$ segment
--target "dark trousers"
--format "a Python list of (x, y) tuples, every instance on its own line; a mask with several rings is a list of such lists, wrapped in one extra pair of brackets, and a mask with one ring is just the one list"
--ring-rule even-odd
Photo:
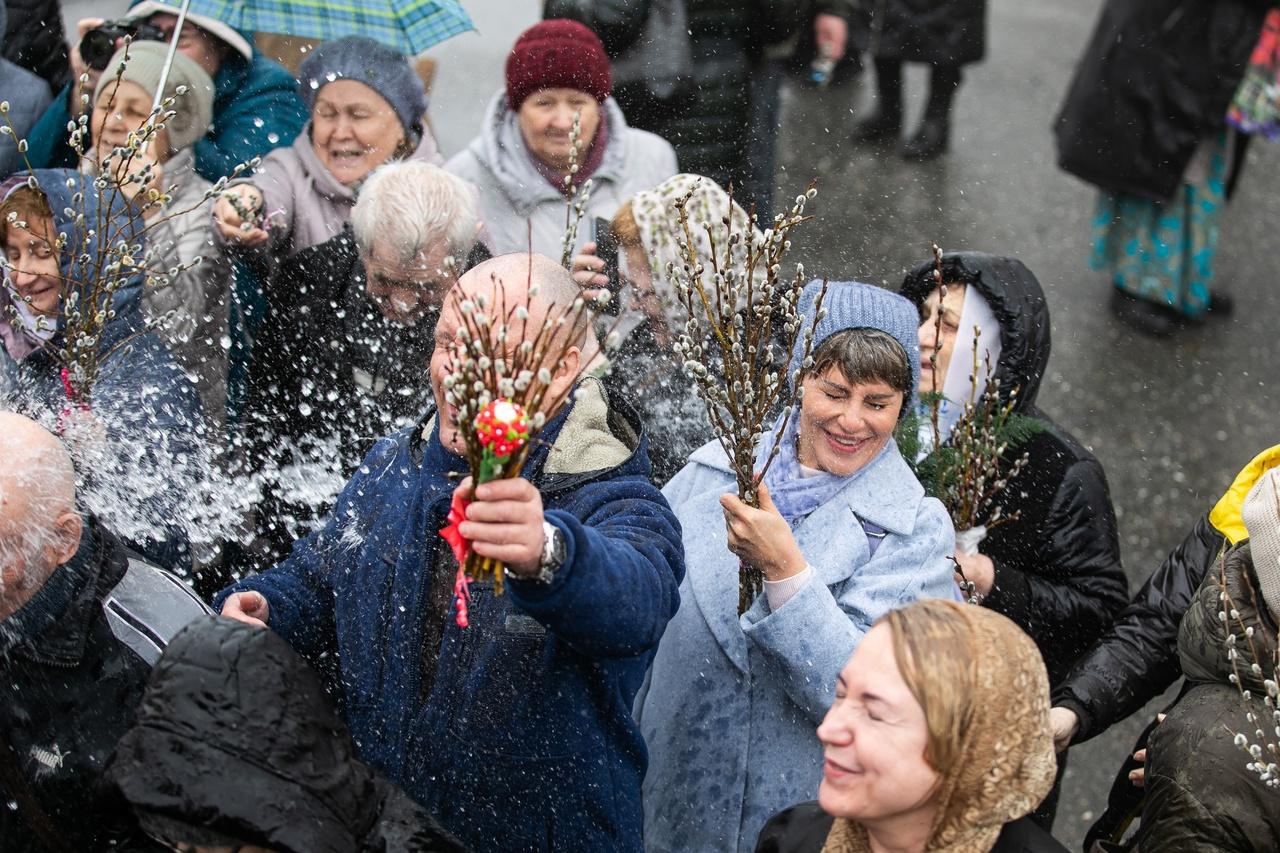
[[(932, 64), (931, 68), (929, 97), (924, 115), (925, 119), (938, 119), (943, 120), (948, 119), (955, 93), (961, 83), (963, 75), (962, 68), (957, 65), (942, 65)], [(875, 58), (878, 109), (883, 113), (900, 115), (902, 110), (902, 60)]]

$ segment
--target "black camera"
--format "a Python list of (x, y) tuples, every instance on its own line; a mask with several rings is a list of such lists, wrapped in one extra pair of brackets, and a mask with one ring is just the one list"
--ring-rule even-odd
[(98, 71), (104, 71), (117, 49), (116, 45), (117, 41), (128, 36), (135, 41), (147, 40), (158, 41), (166, 41), (165, 31), (143, 21), (132, 21), (121, 20), (107, 22), (85, 33), (79, 45), (81, 57), (88, 67)]

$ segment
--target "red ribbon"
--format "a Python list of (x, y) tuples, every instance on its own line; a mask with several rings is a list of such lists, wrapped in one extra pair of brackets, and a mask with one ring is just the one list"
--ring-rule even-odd
[(77, 395), (70, 379), (70, 370), (64, 366), (59, 373), (67, 403), (58, 415), (56, 427), (59, 434), (64, 434), (66, 427), (66, 419), (71, 414), (73, 407), (85, 412), (89, 411), (90, 407), (82, 401), (77, 402)]
[(450, 546), (458, 566), (454, 589), (455, 611), (455, 622), (461, 628), (468, 628), (469, 618), (467, 603), (470, 601), (469, 582), (465, 572), (466, 563), (471, 551), (470, 542), (460, 533), (459, 526), (466, 518), (466, 509), (470, 502), (460, 491), (454, 491), (447, 519), (448, 523), (439, 533)]

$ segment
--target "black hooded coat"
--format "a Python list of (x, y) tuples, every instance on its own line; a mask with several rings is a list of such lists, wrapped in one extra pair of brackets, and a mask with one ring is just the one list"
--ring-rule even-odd
[(1080, 60), (1054, 125), (1059, 168), (1105, 191), (1138, 195), (1158, 201), (1169, 201), (1182, 183), (1185, 170), (1201, 141), (1223, 131), (1227, 111), (1261, 31), (1263, 19), (1273, 0), (1216, 0), (1210, 3), (1181, 0), (1109, 0), (1100, 13), (1098, 24)]
[[(1025, 452), (1029, 461), (1019, 476), (995, 500), (1006, 516), (1018, 510), (1020, 518), (990, 530), (980, 549), (995, 565), (995, 586), (983, 604), (1009, 617), (1034, 639), (1044, 659), (1051, 684), (1059, 683), (1073, 663), (1102, 633), (1127, 601), (1127, 582), (1121, 566), (1116, 521), (1103, 468), (1090, 452), (1034, 405), (1050, 354), (1050, 324), (1046, 299), (1036, 278), (1020, 261), (971, 251), (943, 256), (944, 280), (978, 288), (1000, 323), (1002, 351), (995, 372), (1002, 401), (1017, 391), (1016, 412), (1039, 420), (1046, 427), (1009, 452), (1008, 464)], [(901, 293), (921, 307), (934, 288), (934, 265), (931, 260), (907, 274)]]
[[(194, 622), (176, 636), (154, 670), (133, 727), (120, 741), (108, 774), (150, 833), (174, 842), (256, 845), (283, 853), (465, 853), (464, 849), (403, 794), (357, 758), (350, 734), (333, 709), (315, 672), (276, 633), (212, 615)], [(191, 838), (170, 837), (182, 831)]]
[(868, 50), (875, 58), (953, 66), (976, 63), (985, 57), (986, 0), (876, 0), (869, 3), (862, 3), (853, 30), (854, 43), (861, 49)]

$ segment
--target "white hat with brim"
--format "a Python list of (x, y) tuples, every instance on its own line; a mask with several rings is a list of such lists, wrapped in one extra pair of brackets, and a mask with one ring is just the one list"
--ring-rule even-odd
[[(221, 40), (248, 60), (253, 60), (253, 47), (243, 34), (224, 22), (202, 15), (188, 12), (187, 20)], [(154, 14), (161, 13), (178, 15), (181, 9), (178, 5), (152, 0), (145, 0), (129, 8), (124, 18), (131, 21), (147, 18)]]

